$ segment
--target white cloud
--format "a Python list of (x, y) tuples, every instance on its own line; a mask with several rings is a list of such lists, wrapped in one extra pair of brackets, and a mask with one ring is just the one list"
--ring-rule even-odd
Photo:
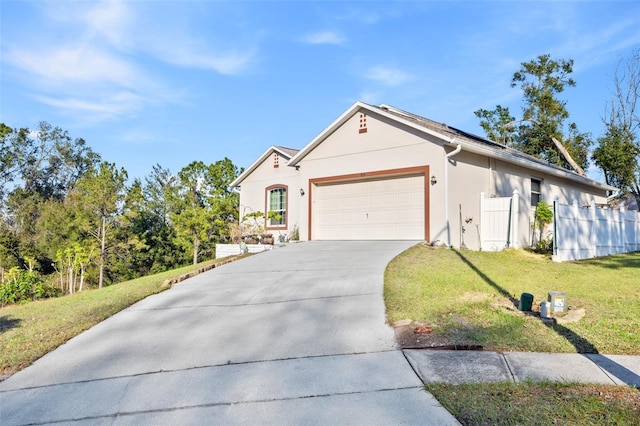
[(115, 55), (86, 46), (77, 45), (53, 49), (34, 50), (21, 49), (13, 46), (5, 55), (5, 61), (27, 73), (32, 74), (43, 79), (42, 82), (52, 85), (58, 85), (62, 83), (76, 84), (81, 83), (95, 83), (108, 82), (127, 87), (135, 86), (139, 81), (143, 80), (133, 65)]
[(89, 29), (95, 33), (103, 36), (111, 45), (123, 47), (130, 42), (128, 35), (131, 27), (134, 22), (134, 15), (133, 11), (124, 1), (108, 1), (99, 3), (84, 15), (84, 19)]
[(122, 91), (110, 95), (106, 95), (98, 101), (95, 100), (96, 96), (74, 97), (59, 98), (48, 96), (35, 96), (35, 98), (44, 104), (58, 108), (64, 112), (69, 114), (78, 115), (98, 121), (115, 118), (127, 115), (137, 110), (150, 101), (138, 94), (127, 91)]
[(175, 40), (171, 41), (167, 40), (162, 44), (155, 43), (148, 47), (153, 56), (164, 62), (183, 67), (197, 68), (202, 69), (208, 69), (224, 75), (234, 75), (240, 73), (246, 69), (252, 61), (254, 56), (254, 51), (251, 49), (246, 51), (232, 50), (214, 53), (204, 46), (198, 46), (199, 43), (187, 40), (179, 41)]
[(586, 35), (582, 33), (570, 38), (563, 44), (557, 47), (559, 55), (571, 57), (575, 59), (575, 68), (582, 69), (590, 67), (609, 60), (612, 56), (629, 48), (637, 46), (640, 42), (640, 33), (636, 30), (640, 24), (640, 20), (636, 18), (629, 18), (616, 22), (611, 26), (595, 29)]
[(381, 100), (382, 99), (382, 95), (381, 93), (376, 91), (365, 90), (360, 93), (360, 94), (357, 100), (373, 105), (377, 105), (383, 103)]
[(255, 48), (251, 47), (244, 50), (234, 48), (238, 43), (233, 39), (223, 41), (224, 48), (219, 48), (200, 36), (189, 24), (194, 17), (187, 14), (181, 19), (168, 18), (165, 10), (156, 11), (158, 5), (118, 0), (97, 2), (63, 3), (58, 6), (47, 3), (37, 6), (42, 15), (33, 18), (43, 30), (23, 37), (14, 37), (3, 42), (1, 55), (3, 63), (9, 65), (16, 71), (27, 90), (36, 93), (32, 97), (42, 103), (56, 108), (65, 113), (79, 114), (79, 118), (93, 121), (111, 119), (137, 113), (148, 106), (179, 101), (189, 96), (179, 87), (168, 88), (161, 71), (151, 65), (150, 58), (175, 67), (204, 69), (225, 75), (239, 74), (247, 68), (255, 56)]
[(369, 69), (364, 75), (366, 78), (387, 86), (399, 86), (414, 79), (414, 76), (396, 68), (380, 66), (376, 66)]
[(343, 35), (339, 33), (330, 31), (323, 32), (319, 32), (307, 35), (303, 41), (309, 44), (333, 44), (338, 45), (342, 44), (346, 41)]

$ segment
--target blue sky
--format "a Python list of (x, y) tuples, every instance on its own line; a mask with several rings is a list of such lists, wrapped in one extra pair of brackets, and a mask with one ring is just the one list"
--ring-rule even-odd
[(153, 1), (0, 1), (0, 121), (12, 127), (34, 127), (43, 120), (69, 131), (72, 137), (82, 137), (104, 159), (125, 168), (131, 177), (145, 178), (156, 163), (175, 173), (195, 159), (211, 163), (228, 156), (239, 167), (247, 167), (272, 144), (300, 149), (355, 102), (384, 103), (482, 135), (473, 111), (502, 104), (518, 117), (522, 108), (520, 90), (509, 86), (511, 77), (521, 64), (547, 52), (555, 59), (573, 59), (576, 85), (561, 94), (577, 127), (597, 138), (604, 131), (601, 118), (611, 97), (616, 64), (640, 46), (640, 2), (634, 1), (469, 1)]

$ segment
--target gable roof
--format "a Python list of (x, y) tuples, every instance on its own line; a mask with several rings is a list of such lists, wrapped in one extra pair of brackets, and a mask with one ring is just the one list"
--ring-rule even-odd
[(490, 140), (458, 129), (384, 104), (378, 107), (361, 102), (356, 102), (303, 148), (294, 155), (289, 162), (288, 166), (295, 166), (330, 135), (358, 112), (364, 109), (383, 116), (389, 119), (441, 140), (446, 145), (453, 147), (461, 146), (463, 150), (503, 161), (529, 169), (562, 178), (607, 191), (617, 191), (617, 188), (596, 181), (587, 177), (581, 176), (573, 171), (551, 164), (538, 158)]
[(279, 154), (283, 158), (288, 161), (300, 151), (295, 149), (278, 146), (271, 146), (253, 163), (238, 176), (230, 185), (233, 188), (239, 186), (243, 180), (255, 170), (258, 166), (275, 152)]

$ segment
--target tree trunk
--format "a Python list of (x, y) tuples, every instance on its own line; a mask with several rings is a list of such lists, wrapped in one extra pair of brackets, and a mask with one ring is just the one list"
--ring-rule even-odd
[(84, 280), (84, 267), (85, 266), (81, 265), (80, 276), (80, 280), (79, 287), (78, 291), (81, 292), (83, 288)]
[(102, 219), (101, 238), (101, 245), (99, 265), (99, 288), (103, 288), (104, 268), (105, 249), (106, 245), (106, 218), (104, 215)]
[(68, 282), (68, 292), (69, 294), (73, 294), (73, 285), (74, 287), (73, 280), (73, 267), (71, 266), (71, 262), (69, 262), (68, 269), (68, 278), (67, 276)]
[(574, 170), (576, 172), (581, 176), (586, 176), (584, 171), (574, 160), (566, 149), (561, 142), (556, 139), (555, 137), (551, 136), (552, 141), (558, 150), (564, 157)]
[(195, 266), (198, 262), (198, 255), (200, 240), (199, 242), (199, 237), (196, 235), (194, 235), (194, 239), (193, 244), (194, 247), (193, 252), (193, 263)]

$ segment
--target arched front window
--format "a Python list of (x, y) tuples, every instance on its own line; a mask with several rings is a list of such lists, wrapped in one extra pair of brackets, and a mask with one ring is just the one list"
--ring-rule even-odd
[(267, 229), (272, 228), (283, 228), (287, 226), (287, 211), (288, 189), (286, 185), (277, 185), (267, 188), (266, 192), (267, 200)]

